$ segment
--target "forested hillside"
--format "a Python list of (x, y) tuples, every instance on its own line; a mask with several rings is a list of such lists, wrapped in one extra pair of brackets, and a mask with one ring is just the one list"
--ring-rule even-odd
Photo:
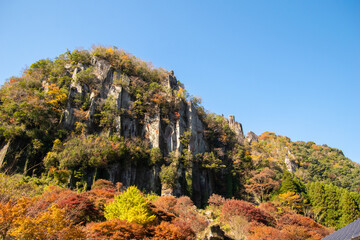
[(201, 105), (201, 100), (190, 96), (181, 82), (177, 80), (173, 72), (158, 68), (114, 47), (108, 48), (99, 46), (89, 50), (68, 51), (52, 60), (48, 59), (39, 60), (26, 69), (21, 77), (12, 77), (0, 88), (0, 166), (2, 172), (0, 182), (0, 232), (3, 239), (184, 239), (204, 238), (216, 234), (236, 239), (264, 239), (269, 236), (273, 239), (320, 239), (332, 231), (327, 228), (339, 228), (360, 217), (360, 166), (344, 156), (340, 150), (310, 142), (292, 142), (289, 138), (266, 132), (258, 136), (251, 132), (245, 137), (240, 123), (236, 122), (234, 116), (225, 117), (206, 111)]
[(260, 202), (281, 197), (281, 202), (286, 202), (291, 205), (304, 215), (309, 216), (326, 226), (339, 228), (355, 220), (360, 217), (359, 212), (359, 181), (360, 177), (359, 172), (360, 168), (358, 164), (345, 157), (341, 151), (324, 145), (323, 146), (317, 145), (313, 142), (293, 142), (287, 137), (279, 136), (269, 132), (265, 132), (258, 137), (258, 140), (251, 143), (251, 155), (254, 166), (257, 170), (247, 186), (247, 191), (251, 194), (256, 202)]

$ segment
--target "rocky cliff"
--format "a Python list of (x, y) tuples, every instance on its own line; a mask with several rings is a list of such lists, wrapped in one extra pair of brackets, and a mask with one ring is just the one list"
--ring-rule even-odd
[(0, 167), (3, 172), (21, 172), (27, 175), (46, 175), (73, 188), (89, 188), (96, 179), (103, 178), (116, 182), (121, 182), (126, 186), (135, 185), (148, 192), (152, 191), (164, 195), (189, 195), (198, 206), (203, 204), (213, 192), (228, 197), (236, 196), (245, 198), (250, 195), (244, 192), (249, 179), (267, 167), (275, 171), (277, 179), (285, 169), (305, 182), (321, 180), (331, 182), (353, 191), (357, 189), (359, 167), (344, 156), (341, 151), (327, 146), (319, 146), (312, 142), (292, 142), (289, 138), (266, 132), (258, 136), (250, 131), (245, 138), (241, 124), (231, 114), (228, 118), (205, 111), (197, 99), (188, 95), (183, 86), (175, 77), (174, 72), (156, 68), (124, 51), (113, 48), (96, 47), (90, 51), (84, 50), (69, 51), (52, 60), (46, 59), (39, 60), (26, 69), (21, 77), (13, 77), (0, 88)]
[[(189, 143), (187, 147), (191, 154), (195, 155), (209, 151), (209, 147), (205, 137), (205, 127), (197, 112), (196, 107), (189, 101), (181, 99), (178, 104), (178, 108), (176, 112), (170, 112), (165, 116), (159, 112), (152, 113), (144, 113), (144, 119), (134, 118), (126, 114), (119, 114), (115, 119), (115, 130), (112, 134), (127, 138), (136, 137), (147, 140), (149, 144), (150, 148), (159, 148), (165, 157), (173, 152), (182, 154), (184, 146), (181, 142), (181, 138), (185, 132), (190, 132), (190, 136)], [(62, 123), (65, 128), (70, 130), (74, 128), (74, 123), (80, 120), (74, 114), (76, 111), (76, 107), (73, 103), (73, 97), (79, 94), (84, 97), (88, 96), (90, 103), (89, 112), (86, 116), (86, 132), (89, 134), (94, 132), (94, 118), (97, 113), (96, 109), (105, 102), (110, 100), (115, 104), (116, 108), (119, 112), (125, 112), (130, 110), (136, 100), (129, 92), (129, 86), (131, 86), (133, 78), (123, 74), (120, 69), (114, 69), (106, 61), (93, 56), (91, 62), (90, 66), (84, 66), (80, 64), (76, 67), (72, 76), (72, 80), (69, 93), (69, 98), (65, 112), (65, 116)], [(177, 171), (178, 185), (172, 189), (167, 189), (161, 186), (159, 178), (160, 166), (136, 166), (130, 163), (123, 165), (117, 163), (107, 167), (106, 170), (110, 180), (114, 182), (121, 181), (125, 186), (136, 185), (149, 191), (160, 193), (162, 188), (164, 195), (165, 192), (180, 196), (185, 194), (186, 188), (181, 180), (186, 174), (186, 170), (183, 164), (179, 164)], [(195, 202), (199, 204), (206, 201), (206, 198), (212, 194), (216, 188), (215, 179), (211, 170), (201, 168), (198, 163), (194, 163), (191, 167), (192, 186), (194, 193)], [(77, 83), (77, 75), (82, 71), (92, 66), (96, 77), (95, 81), (101, 84), (100, 91), (96, 92), (89, 89), (86, 85)], [(235, 116), (229, 116), (228, 122), (230, 127), (233, 131), (239, 143), (243, 143), (244, 137), (241, 124), (235, 121)], [(163, 84), (171, 90), (179, 90), (179, 84), (172, 70), (166, 77)], [(122, 87), (113, 83), (115, 78), (122, 78), (126, 83)], [(92, 177), (88, 177), (90, 185)], [(106, 134), (103, 131), (98, 134)], [(161, 121), (165, 118), (168, 121)]]
[[(209, 139), (206, 135), (210, 128), (204, 122), (204, 116), (199, 116), (197, 106), (191, 101), (183, 96), (184, 88), (182, 84), (177, 81), (173, 71), (162, 71), (161, 79), (156, 82), (156, 92), (152, 94), (146, 102), (144, 94), (138, 91), (137, 86), (146, 86), (141, 89), (154, 89), (149, 87), (153, 83), (140, 76), (129, 73), (128, 69), (114, 65), (108, 59), (92, 54), (89, 61), (64, 63), (62, 76), (70, 76), (69, 88), (67, 96), (58, 125), (63, 129), (69, 132), (81, 132), (85, 135), (116, 136), (122, 139), (129, 139), (136, 138), (144, 140), (150, 149), (158, 149), (165, 158), (173, 158), (165, 162), (159, 162), (153, 165), (140, 164), (129, 161), (112, 163), (99, 168), (89, 167), (83, 168), (84, 178), (89, 188), (96, 177), (101, 176), (115, 182), (121, 181), (125, 186), (135, 185), (142, 189), (158, 193), (178, 195), (191, 194), (198, 205), (205, 203), (208, 197), (215, 192), (222, 194), (233, 195), (235, 187), (226, 185), (234, 175), (229, 164), (230, 159), (223, 153), (228, 150), (226, 144), (222, 144), (220, 148), (222, 153), (212, 158), (228, 165), (219, 167), (210, 166), (212, 160), (205, 162), (208, 155), (216, 150), (210, 148)], [(15, 156), (8, 151), (22, 145), (18, 142), (4, 141), (0, 154), (0, 162), (6, 162), (7, 168), (18, 164), (14, 162)], [(222, 120), (230, 129), (233, 136), (233, 143), (243, 144), (245, 140), (241, 124), (235, 121), (235, 116), (229, 116), (229, 119)], [(170, 165), (174, 166), (175, 176), (175, 181), (174, 185), (162, 184), (160, 178), (160, 172), (162, 168)], [(43, 77), (41, 90), (47, 95), (52, 84), (48, 77)], [(110, 127), (105, 127), (104, 115), (106, 110), (110, 110), (111, 120)], [(190, 155), (191, 161), (185, 162), (183, 155)], [(70, 184), (76, 184), (73, 175)], [(28, 167), (27, 163), (23, 163), (23, 167)], [(174, 163), (174, 156), (178, 161)], [(184, 143), (184, 135), (187, 139)]]

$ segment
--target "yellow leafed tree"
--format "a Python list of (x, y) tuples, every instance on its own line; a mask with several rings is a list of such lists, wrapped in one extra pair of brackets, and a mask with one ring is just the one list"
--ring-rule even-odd
[(105, 206), (105, 216), (107, 220), (116, 219), (125, 220), (132, 223), (145, 224), (151, 222), (155, 219), (155, 215), (152, 214), (148, 206), (148, 203), (145, 197), (141, 195), (141, 192), (134, 186), (130, 186), (126, 191), (115, 197), (114, 201), (110, 203)]
[(65, 220), (65, 210), (60, 208), (54, 203), (48, 210), (40, 214), (34, 218), (24, 215), (15, 219), (14, 227), (10, 231), (10, 235), (15, 237), (18, 239), (28, 240), (39, 239), (60, 239), (64, 240), (79, 239), (85, 239), (85, 235), (78, 227), (74, 225), (69, 221)]

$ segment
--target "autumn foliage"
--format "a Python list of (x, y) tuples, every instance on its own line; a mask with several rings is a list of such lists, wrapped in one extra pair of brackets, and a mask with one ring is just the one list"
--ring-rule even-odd
[(57, 204), (53, 204), (45, 211), (40, 212), (34, 216), (29, 214), (28, 210), (32, 203), (30, 199), (23, 198), (14, 203), (9, 202), (6, 204), (0, 204), (0, 233), (3, 239), (7, 239), (6, 236), (11, 236), (17, 239), (64, 239), (68, 240), (73, 239), (85, 239), (84, 232), (75, 224), (65, 216), (66, 210), (60, 208)]
[(161, 240), (182, 240), (186, 239), (187, 235), (186, 232), (181, 231), (183, 230), (174, 224), (171, 224), (167, 222), (161, 222), (161, 224), (155, 227), (154, 230), (154, 235), (152, 239)]
[(87, 227), (87, 238), (92, 239), (107, 239), (111, 240), (120, 239), (144, 239), (146, 235), (146, 229), (142, 226), (138, 224), (134, 223), (130, 223), (126, 221), (117, 219), (112, 220), (93, 224)]
[[(278, 202), (263, 202), (258, 206), (242, 200), (230, 199), (214, 194), (209, 199), (209, 207), (203, 211), (198, 209), (190, 198), (186, 196), (179, 197), (169, 196), (154, 197), (151, 201), (135, 187), (124, 188), (121, 183), (114, 184), (106, 180), (97, 180), (93, 185), (91, 190), (80, 193), (56, 186), (50, 186), (40, 195), (29, 197), (12, 198), (0, 204), (0, 236), (4, 239), (10, 238), (19, 239), (138, 239), (179, 239), (190, 240), (207, 234), (211, 222), (219, 223), (228, 236), (238, 239), (248, 239), (252, 240), (263, 239), (288, 239), (292, 240), (309, 239), (320, 239), (330, 233), (328, 229), (308, 218), (294, 213), (290, 208)], [(109, 219), (104, 218), (104, 210)], [(206, 214), (209, 210), (212, 214)]]
[(65, 214), (66, 218), (71, 219), (74, 223), (78, 224), (79, 223), (85, 223), (99, 220), (103, 219), (103, 217), (99, 210), (96, 208), (94, 203), (88, 198), (82, 194), (78, 194), (72, 193), (74, 194), (70, 194), (65, 198), (60, 201), (56, 202), (60, 208), (66, 209), (66, 210)]
[(261, 223), (266, 225), (271, 226), (275, 225), (275, 219), (269, 215), (269, 214), (258, 208), (257, 208), (252, 204), (248, 202), (242, 201), (240, 200), (230, 199), (225, 201), (225, 203), (222, 208), (221, 213), (221, 218), (225, 221), (229, 219), (233, 216), (245, 216), (248, 221)]
[[(200, 232), (205, 229), (208, 224), (205, 217), (196, 211), (196, 207), (190, 198), (186, 196), (183, 196), (179, 198), (176, 198), (172, 196), (163, 196), (154, 201), (154, 205), (166, 212), (171, 213), (178, 217), (175, 221), (175, 224), (185, 231), (192, 232)], [(187, 230), (191, 228), (191, 231)]]
[(105, 215), (106, 219), (110, 220), (115, 219), (126, 220), (126, 221), (143, 225), (151, 222), (155, 219), (155, 215), (153, 215), (149, 207), (148, 202), (138, 189), (134, 186), (130, 186), (126, 191), (114, 197), (114, 201), (109, 203), (105, 205)]

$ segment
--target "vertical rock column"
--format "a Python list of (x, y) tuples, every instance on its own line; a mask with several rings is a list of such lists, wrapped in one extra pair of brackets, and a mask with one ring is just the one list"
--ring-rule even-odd
[(229, 117), (228, 121), (230, 129), (234, 132), (239, 142), (243, 144), (245, 139), (242, 126), (241, 123), (235, 121), (235, 119), (234, 115), (229, 115)]

